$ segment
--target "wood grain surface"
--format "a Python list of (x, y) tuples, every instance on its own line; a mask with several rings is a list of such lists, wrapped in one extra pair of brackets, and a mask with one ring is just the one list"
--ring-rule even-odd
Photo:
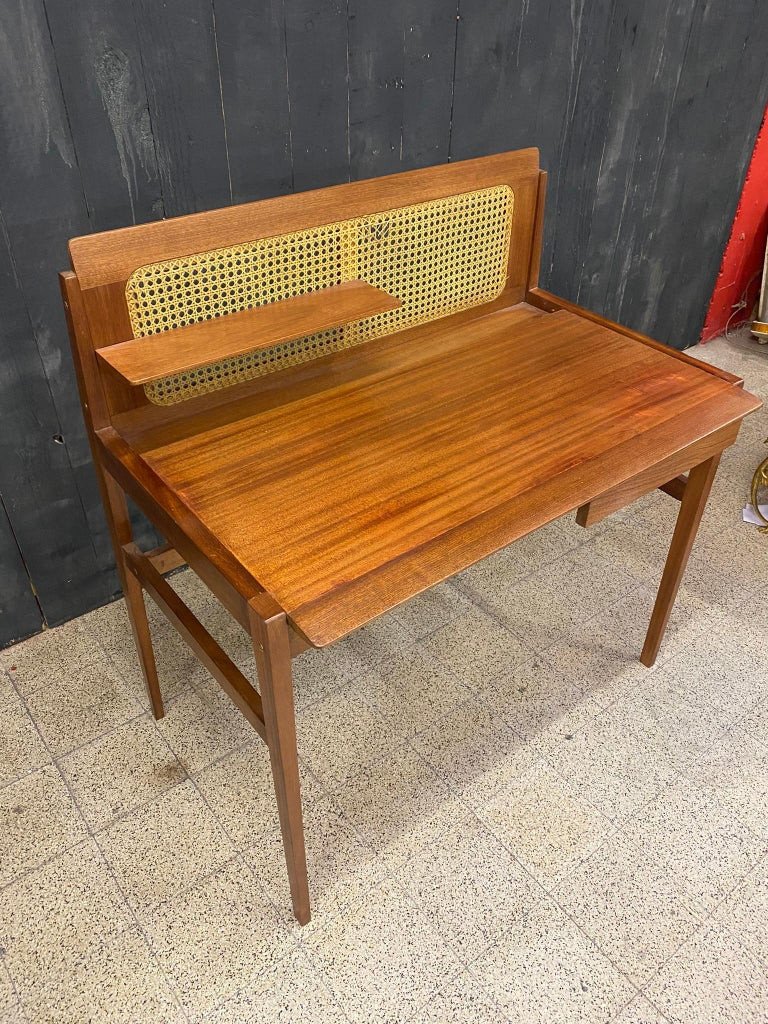
[[(266, 409), (243, 401), (234, 420), (204, 412), (170, 428), (166, 439), (161, 428), (133, 441), (145, 462), (184, 502), (188, 509), (280, 604), (298, 629), (320, 647), (539, 525), (587, 501), (760, 406), (752, 396), (712, 374), (563, 310), (546, 315), (522, 305), (475, 320), (471, 331), (447, 326), (433, 330), (422, 346), (406, 348), (388, 339), (366, 345), (357, 354), (356, 371), (338, 384), (329, 372), (325, 386), (306, 396), (292, 394), (287, 378), (284, 393)], [(399, 355), (387, 363), (386, 350)]]
[(279, 343), (397, 308), (400, 300), (363, 281), (354, 280), (302, 295), (140, 339), (135, 339), (96, 350), (103, 363), (133, 386), (144, 384), (216, 361), (267, 348)]

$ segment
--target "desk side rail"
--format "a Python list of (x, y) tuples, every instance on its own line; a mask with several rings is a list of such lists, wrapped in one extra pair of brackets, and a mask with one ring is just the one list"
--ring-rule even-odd
[(538, 287), (532, 287), (527, 291), (526, 302), (547, 312), (553, 312), (557, 310), (565, 310), (600, 325), (698, 368), (732, 385), (743, 386), (743, 379), (726, 371), (688, 355), (684, 352), (670, 347), (643, 334), (600, 315)]

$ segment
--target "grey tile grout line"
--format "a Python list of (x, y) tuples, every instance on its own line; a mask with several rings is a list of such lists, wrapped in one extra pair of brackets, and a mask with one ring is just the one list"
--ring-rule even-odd
[[(620, 969), (598, 944), (585, 932), (583, 930), (576, 920), (562, 907), (547, 888), (519, 861), (512, 850), (503, 843), (501, 844), (506, 847), (507, 851), (519, 865), (533, 880), (544, 892), (549, 898), (553, 900), (561, 911), (571, 920), (575, 927), (584, 934), (588, 941), (600, 951), (601, 955), (605, 956), (614, 967), (635, 989), (635, 995), (631, 998), (634, 999), (638, 993), (642, 993), (652, 979), (658, 972), (664, 964), (662, 964), (657, 971), (655, 971), (642, 987), (638, 987), (632, 979), (628, 978), (624, 971)], [(623, 820), (621, 824), (617, 825), (614, 820), (609, 818), (586, 797), (582, 796), (597, 812), (602, 817), (608, 822), (611, 828), (611, 831), (604, 841), (588, 854), (589, 858), (623, 831), (626, 825), (626, 821)], [(448, 787), (449, 791), (453, 793), (468, 810), (479, 822), (484, 828), (486, 827), (484, 822), (478, 816), (474, 808), (466, 803), (459, 792), (454, 789), (454, 788), (441, 773), (437, 772), (436, 773), (443, 783)], [(663, 792), (666, 787), (660, 787), (662, 788), (653, 794), (645, 801), (632, 811), (634, 817), (634, 815), (638, 810), (652, 802), (658, 798), (659, 794)], [(678, 768), (672, 780), (670, 780), (669, 786), (676, 784), (683, 775), (683, 771)], [(695, 934), (702, 928), (708, 919), (708, 915), (702, 915), (695, 911), (697, 917), (700, 923), (699, 928)], [(554, 766), (550, 765), (555, 771), (568, 785), (572, 785), (570, 781), (561, 774)], [(419, 759), (423, 761), (425, 760), (418, 749), (411, 746), (411, 748)], [(603, 613), (607, 609), (603, 609), (580, 625), (582, 625)], [(678, 951), (681, 946), (686, 944), (689, 939), (686, 939), (679, 945), (671, 955), (669, 959)], [(620, 697), (613, 701), (605, 708), (601, 709), (601, 713), (609, 707), (613, 706), (622, 697)], [(546, 651), (555, 644), (552, 644), (542, 652), (542, 656), (546, 661)], [(650, 670), (649, 675), (653, 673), (656, 669), (661, 667), (661, 665), (656, 665)], [(545, 760), (549, 765), (549, 763), (543, 755), (540, 755), (539, 761)], [(482, 700), (482, 695), (475, 691), (475, 696)], [(741, 883), (742, 878), (735, 883), (734, 889)], [(615, 603), (618, 603), (628, 595), (624, 595), (623, 597), (618, 599)], [(466, 965), (471, 974), (471, 962)], [(429, 768), (434, 771), (431, 764), (427, 761), (426, 763)], [(562, 877), (565, 878), (573, 872), (569, 871)], [(509, 730), (514, 733), (514, 729), (510, 726), (506, 726), (511, 729)], [(633, 589), (629, 594), (633, 594), (637, 591)], [(479, 979), (475, 978), (479, 985), (480, 984)], [(413, 737), (409, 737), (409, 747), (410, 745), (410, 739)], [(689, 642), (692, 643), (696, 641), (692, 640)], [(436, 627), (440, 629), (444, 627)], [(577, 869), (575, 866), (573, 870)], [(443, 718), (448, 716), (442, 716)], [(588, 858), (584, 858), (585, 861)], [(665, 964), (668, 961), (664, 961)]]
[[(94, 951), (106, 950), (122, 935), (134, 929), (140, 934), (155, 966), (159, 971), (180, 1011), (184, 1013), (183, 1009), (178, 1002), (175, 991), (157, 958), (144, 929), (127, 899), (114, 873), (111, 863), (104, 853), (96, 837), (85, 820), (80, 807), (68, 783), (59, 772), (63, 782), (78, 813), (83, 820), (86, 830), (86, 835), (71, 845), (60, 849), (51, 857), (18, 875), (11, 881), (0, 888), (0, 892), (4, 892), (19, 882), (33, 875), (90, 840), (96, 847), (101, 861), (120, 896), (124, 908), (133, 923), (107, 937), (103, 937), (95, 944)], [(8, 974), (14, 987), (20, 1007), (24, 1010), (24, 1004), (18, 993), (12, 971), (8, 967)]]
[[(86, 830), (87, 837), (91, 839), (97, 848), (99, 855), (121, 898), (126, 911), (141, 935), (154, 963), (184, 1018), (188, 1020), (186, 1013), (176, 997), (175, 990), (158, 960), (145, 931), (120, 885), (110, 861), (104, 852), (80, 805), (68, 780), (57, 764), (50, 749), (31, 714), (24, 698), (20, 696), (26, 711), (39, 735), (42, 742), (51, 757), (51, 764), (56, 770)], [(2, 891), (19, 881), (23, 877), (32, 874), (88, 840), (82, 839), (63, 850), (59, 850), (53, 857), (16, 877), (6, 886), (2, 887)], [(103, 938), (97, 945), (97, 949), (106, 949), (111, 945), (115, 936), (108, 940)]]
[[(414, 642), (418, 643), (420, 642), (424, 639), (429, 635), (431, 635), (432, 634), (427, 634), (425, 635), (427, 636), (420, 638)], [(222, 759), (227, 758), (225, 757), (230, 756), (231, 752), (228, 752), (223, 755), (222, 754)], [(96, 740), (90, 741), (88, 742), (97, 742), (100, 737), (97, 737)], [(169, 748), (174, 755), (176, 757), (175, 752), (172, 751), (172, 748)], [(165, 742), (167, 746), (167, 741), (165, 741), (165, 738), (164, 736), (162, 737), (164, 741)], [(506, 624), (502, 623), (502, 627), (503, 625), (506, 630)], [(441, 626), (439, 626), (435, 628), (438, 629), (443, 627)], [(146, 715), (146, 711), (142, 713)], [(85, 744), (82, 746), (86, 746), (89, 744)], [(240, 746), (244, 746), (247, 744), (243, 744)], [(599, 612), (595, 614), (602, 614)], [(142, 716), (136, 716), (137, 718)], [(472, 603), (477, 603), (473, 601)], [(587, 621), (591, 621), (589, 620), (584, 620)], [(122, 675), (121, 673), (121, 677), (122, 679)], [(125, 724), (127, 723), (123, 723), (123, 725)], [(324, 787), (323, 787), (324, 789), (326, 788)], [(471, 691), (474, 692), (476, 691)], [(621, 600), (620, 598), (619, 600)], [(433, 630), (432, 632), (434, 632)], [(333, 795), (332, 793), (331, 795)], [(111, 659), (110, 660), (111, 662)]]

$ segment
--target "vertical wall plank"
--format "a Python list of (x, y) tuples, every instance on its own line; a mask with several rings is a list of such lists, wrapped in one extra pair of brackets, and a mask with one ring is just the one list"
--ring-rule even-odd
[(405, 51), (404, 71), (405, 89), (402, 166), (407, 169), (443, 163), (449, 160), (453, 90), (453, 77), (457, 30), (457, 6), (450, 0), (409, 0), (406, 9), (406, 21), (404, 29)]
[(0, 495), (0, 567), (2, 567), (2, 585), (0, 589), (0, 648), (38, 632), (43, 626), (42, 617), (31, 587), (31, 582), (27, 573)]
[(166, 215), (173, 216), (228, 205), (232, 198), (229, 176), (226, 130), (222, 104), (212, 0), (133, 0)]
[[(629, 225), (637, 224), (636, 257), (614, 293), (621, 300), (620, 315), (681, 348), (699, 338), (759, 124), (756, 113), (768, 100), (768, 62), (753, 59), (768, 37), (768, 5), (754, 0), (731, 0), (729, 3), (694, 4), (685, 48), (667, 60), (678, 62), (672, 103), (664, 121), (648, 110), (648, 119), (661, 122), (655, 127), (663, 143), (658, 149), (652, 175), (636, 172), (627, 191), (634, 202), (621, 232), (626, 239)], [(650, 225), (652, 230), (643, 235), (642, 224)], [(642, 152), (639, 148), (637, 166), (641, 166)], [(649, 123), (645, 138), (654, 131)]]
[(57, 271), (67, 265), (66, 238), (88, 231), (87, 213), (44, 11), (39, 0), (10, 0), (0, 6), (0, 135), (0, 206), (6, 230), (0, 244), (4, 298), (0, 320), (3, 367), (3, 415), (10, 417), (2, 441), (10, 448), (3, 472), (11, 476), (14, 487), (2, 486), (6, 508), (50, 624), (105, 601), (115, 590), (109, 547), (84, 430), (56, 278)]
[(52, 40), (92, 229), (98, 231), (154, 219), (163, 216), (162, 195), (135, 21), (131, 5), (122, 0), (80, 0), (74, 5), (66, 0), (45, 0)]
[(292, 190), (291, 140), (283, 0), (267, 0), (255, 5), (249, 0), (215, 0), (215, 23), (234, 202), (242, 202), (284, 194)]
[(297, 191), (349, 181), (348, 82), (347, 66), (348, 54), (347, 13), (345, 0), (285, 0), (286, 16), (286, 37), (294, 186)]
[(354, 0), (350, 4), (350, 153), (351, 177), (355, 179), (446, 162), (449, 158), (453, 93), (453, 75), (457, 26), (457, 8), (444, 0), (395, 0), (387, 6), (387, 18), (381, 17), (381, 6), (372, 0)]
[(407, 0), (392, 0), (388, 5), (386, 18), (382, 19), (380, 0), (350, 0), (349, 21), (350, 173), (353, 180), (398, 172), (402, 165), (404, 111), (406, 99), (404, 32), (406, 19)]
[[(49, 624), (56, 623), (106, 600), (116, 588), (116, 580), (100, 570), (69, 456), (68, 447), (53, 402), (6, 236), (0, 229), (0, 444), (0, 491), (10, 523), (39, 594), (42, 607)], [(23, 622), (9, 626), (18, 636), (24, 632)], [(6, 565), (1, 566), (5, 586)]]

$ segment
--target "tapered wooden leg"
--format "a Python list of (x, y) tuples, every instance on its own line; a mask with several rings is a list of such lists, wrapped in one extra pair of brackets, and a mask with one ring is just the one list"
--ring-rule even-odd
[(104, 471), (97, 467), (100, 479), (106, 515), (113, 542), (118, 572), (122, 586), (135, 645), (155, 719), (160, 719), (165, 715), (152, 644), (151, 634), (141, 585), (126, 567), (122, 545), (132, 542), (132, 529), (125, 495), (114, 480)]
[(655, 663), (659, 650), (688, 560), (719, 463), (720, 453), (690, 470), (660, 585), (640, 659), (643, 664), (650, 667)]
[(289, 633), (285, 613), (277, 612), (265, 618), (250, 607), (251, 628), (258, 671), (266, 734), (272, 769), (294, 914), (300, 924), (306, 924), (311, 919), (302, 815), (293, 694)]

